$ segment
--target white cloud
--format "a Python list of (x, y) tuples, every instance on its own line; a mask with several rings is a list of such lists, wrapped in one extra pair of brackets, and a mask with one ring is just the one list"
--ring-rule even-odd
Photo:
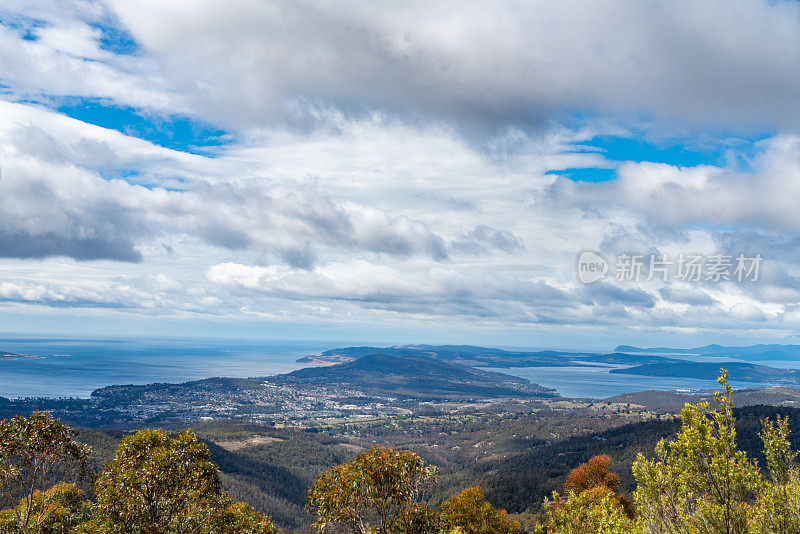
[(237, 129), (283, 121), (298, 123), (318, 121), (317, 105), (332, 105), (346, 113), (372, 108), (414, 117), (435, 117), (479, 129), (541, 123), (564, 109), (635, 114), (648, 113), (670, 121), (743, 127), (797, 127), (800, 78), (795, 67), (800, 56), (800, 9), (795, 2), (754, 0), (690, 0), (641, 4), (624, 1), (478, 2), (465, 9), (460, 2), (405, 2), (401, 5), (359, 1), (336, 2), (280, 2), (146, 1), (111, 0), (108, 5), (160, 66), (158, 72), (193, 112)]
[(727, 167), (701, 166), (685, 168), (655, 163), (628, 163), (619, 168), (619, 180), (596, 184), (579, 184), (566, 179), (557, 179), (545, 201), (567, 206), (575, 206), (598, 213), (608, 213), (621, 208), (650, 223), (661, 225), (668, 232), (685, 225), (715, 225), (724, 226), (743, 224), (750, 228), (784, 232), (800, 231), (800, 213), (796, 208), (795, 200), (800, 194), (800, 136), (785, 134), (760, 142), (758, 153), (749, 160), (749, 169), (740, 171), (735, 163)]
[[(478, 4), (409, 2), (391, 7), (378, 3), (157, 1), (12, 2), (6, 5), (38, 39), (22, 40), (20, 26), (0, 25), (0, 75), (6, 100), (35, 99), (41, 106), (0, 101), (0, 300), (14, 306), (49, 308), (108, 308), (131, 314), (267, 317), (277, 320), (438, 321), (548, 328), (792, 331), (798, 326), (797, 298), (800, 171), (799, 104), (800, 10), (795, 3), (752, 0), (703, 0), (642, 4), (621, 1)], [(746, 286), (578, 285), (574, 274), (576, 254), (585, 249), (618, 252), (740, 252), (761, 252), (768, 262), (762, 283)], [(752, 154), (732, 152), (726, 164), (685, 167), (649, 162), (616, 164), (583, 143), (600, 134), (629, 136), (644, 114), (651, 130), (678, 128), (683, 132), (762, 129), (782, 131), (756, 145)], [(87, 97), (154, 113), (153, 118), (181, 113), (231, 129), (234, 142), (205, 156), (170, 150), (132, 136), (79, 122), (46, 109), (62, 97)], [(599, 184), (575, 182), (546, 174), (551, 168), (617, 167), (618, 179)], [(128, 31), (138, 44), (134, 54), (118, 55), (102, 47), (103, 27)], [(575, 110), (599, 115), (593, 120), (556, 122)]]
[[(377, 111), (413, 120), (452, 122), (469, 135), (504, 132), (508, 126), (541, 127), (566, 109), (634, 117), (643, 114), (681, 125), (742, 128), (749, 131), (800, 127), (800, 76), (796, 67), (800, 54), (800, 8), (795, 2), (758, 0), (687, 0), (641, 4), (623, 0), (474, 3), (467, 10), (457, 1), (432, 3), (418, 0), (397, 5), (362, 1), (328, 2), (265, 2), (163, 1), (158, 0), (89, 2), (75, 0), (68, 2), (6, 2), (5, 12), (40, 22), (29, 30), (38, 40), (21, 40), (19, 30), (0, 25), (0, 76), (17, 96), (75, 96), (113, 99), (115, 103), (166, 113), (185, 113), (239, 131), (285, 124), (301, 129), (322, 123), (335, 128), (339, 116), (361, 116)], [(130, 33), (140, 45), (135, 55), (116, 55), (102, 48), (102, 27), (117, 27)]]

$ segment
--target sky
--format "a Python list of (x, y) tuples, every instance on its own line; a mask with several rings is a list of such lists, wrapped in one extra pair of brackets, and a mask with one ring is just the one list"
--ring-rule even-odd
[[(589, 347), (627, 344), (691, 346), (707, 343), (800, 342), (800, 60), (800, 4), (796, 0), (540, 1), (425, 2), (201, 0), (4, 1), (0, 7), (0, 333), (41, 335), (165, 335), (479, 344), (528, 347)], [(680, 257), (727, 258), (730, 279), (679, 277)], [(586, 250), (605, 260), (609, 272), (588, 284), (578, 277), (579, 257)], [(734, 271), (738, 257), (759, 262), (757, 274), (738, 281)], [(619, 269), (630, 256), (641, 259), (644, 276), (634, 279)], [(663, 278), (648, 262), (662, 260), (672, 267)]]

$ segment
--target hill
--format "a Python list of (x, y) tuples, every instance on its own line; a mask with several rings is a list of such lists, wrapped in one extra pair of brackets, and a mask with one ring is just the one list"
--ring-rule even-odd
[[(678, 419), (663, 419), (629, 424), (604, 431), (573, 437), (520, 454), (507, 459), (483, 465), (485, 472), (480, 484), (486, 492), (488, 498), (495, 506), (503, 506), (511, 512), (521, 512), (527, 509), (538, 510), (544, 497), (556, 490), (560, 490), (568, 471), (597, 454), (608, 454), (613, 460), (612, 469), (621, 475), (624, 490), (631, 493), (636, 487), (631, 471), (631, 464), (639, 452), (652, 458), (655, 445), (660, 439), (673, 436), (681, 426)], [(738, 446), (752, 458), (756, 458), (761, 466), (765, 465), (762, 453), (763, 446), (758, 434), (761, 429), (761, 419), (773, 418), (778, 415), (789, 417), (791, 446), (796, 450), (800, 444), (800, 409), (752, 406), (735, 409)]]
[(486, 371), (415, 355), (400, 357), (383, 354), (370, 354), (353, 361), (326, 367), (305, 368), (290, 373), (267, 378), (270, 383), (281, 384), (351, 387), (374, 395), (389, 395), (422, 399), (489, 398), (506, 396), (551, 397), (557, 396), (553, 390), (532, 383), (525, 379), (500, 373)]
[(690, 348), (675, 348), (665, 347), (643, 348), (626, 345), (617, 346), (614, 351), (630, 353), (673, 354), (686, 354), (712, 356), (725, 356), (745, 359), (753, 361), (774, 360), (800, 360), (800, 345), (760, 344), (749, 346), (728, 347), (716, 344), (706, 345), (706, 346)]
[[(609, 403), (629, 404), (649, 409), (674, 409), (682, 407), (685, 403), (696, 403), (702, 401), (709, 401), (713, 398), (711, 394), (694, 394), (669, 391), (648, 390), (639, 392), (622, 394), (608, 398), (603, 401)], [(734, 399), (734, 405), (738, 407), (760, 405), (782, 406), (800, 408), (800, 389), (778, 386), (766, 388), (737, 390)]]
[(545, 399), (559, 397), (555, 391), (532, 383), (526, 379), (415, 356), (400, 358), (384, 355), (370, 355), (348, 363), (329, 367), (304, 369), (283, 375), (255, 378), (232, 378), (218, 377), (182, 383), (160, 383), (141, 385), (111, 385), (93, 391), (90, 398), (52, 398), (0, 399), (0, 417), (29, 413), (34, 410), (48, 410), (72, 425), (87, 427), (123, 428), (174, 421), (191, 421), (215, 419), (240, 419), (263, 422), (301, 424), (315, 420), (382, 418), (429, 410), (431, 402), (522, 399)]
[(644, 364), (622, 369), (611, 369), (609, 373), (685, 378), (692, 378), (713, 380), (719, 376), (721, 366), (729, 371), (729, 380), (760, 383), (776, 383), (794, 385), (798, 384), (799, 371), (794, 369), (783, 369), (743, 362), (704, 362), (682, 361), (664, 361)]
[(585, 365), (591, 363), (609, 363), (633, 365), (663, 361), (674, 361), (673, 359), (661, 356), (645, 354), (625, 354), (619, 351), (613, 354), (549, 350), (535, 351), (511, 351), (502, 349), (463, 345), (406, 345), (389, 347), (371, 347), (363, 346), (332, 349), (317, 355), (306, 356), (296, 361), (319, 366), (350, 362), (367, 355), (380, 354), (402, 358), (411, 356), (428, 358), (467, 366), (505, 368), (539, 366), (564, 366)]

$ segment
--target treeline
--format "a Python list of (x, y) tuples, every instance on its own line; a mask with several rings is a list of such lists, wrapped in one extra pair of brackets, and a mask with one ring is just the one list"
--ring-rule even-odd
[[(799, 423), (784, 416), (768, 419), (775, 409), (751, 408), (740, 424), (748, 438), (738, 437), (731, 389), (722, 373), (723, 391), (715, 395), (713, 404), (686, 405), (678, 419), (635, 425), (650, 432), (616, 436), (614, 429), (588, 439), (551, 456), (554, 463), (572, 462), (608, 447), (642, 445), (628, 473), (612, 473), (610, 456), (597, 454), (569, 472), (560, 489), (544, 500), (542, 513), (522, 515), (525, 530), (551, 534), (733, 534), (800, 533), (800, 468), (790, 436)], [(208, 447), (187, 430), (173, 438), (161, 431), (147, 430), (122, 438), (112, 460), (92, 483), (90, 499), (69, 477), (80, 478), (89, 450), (71, 439), (71, 429), (44, 412), (0, 422), (0, 498), (0, 533), (79, 533), (276, 533), (274, 523), (222, 490), (222, 480)], [(292, 473), (278, 471), (266, 477), (262, 466), (231, 461), (227, 476), (258, 479), (269, 485), (270, 476), (279, 489), (264, 487), (263, 494), (295, 501), (302, 498), (315, 530), (321, 533), (384, 534), (516, 534), (523, 530), (514, 517), (492, 506), (476, 486), (442, 500), (431, 498), (437, 482), (438, 470), (413, 452), (374, 447), (314, 478), (285, 483)], [(510, 495), (525, 492), (525, 458), (509, 460), (509, 471), (518, 478), (508, 477)], [(661, 439), (654, 448), (652, 437), (672, 433), (672, 441)], [(227, 459), (221, 449), (214, 457), (224, 465)], [(48, 487), (56, 472), (60, 482)], [(330, 457), (315, 459), (330, 466)]]
[[(567, 476), (560, 493), (555, 492), (544, 503), (544, 511), (532, 527), (537, 532), (552, 534), (791, 534), (800, 533), (800, 468), (790, 439), (790, 422), (785, 416), (759, 421), (760, 462), (739, 447), (733, 408), (733, 393), (724, 370), (719, 382), (725, 389), (714, 395), (714, 406), (704, 402), (683, 408), (674, 440), (660, 440), (649, 457), (640, 452), (631, 466), (636, 488), (631, 497), (623, 492), (621, 477), (610, 470), (610, 457), (598, 455), (572, 470)], [(424, 494), (435, 478), (435, 470), (413, 453), (374, 449), (357, 457), (354, 461), (331, 470), (319, 477), (309, 493), (308, 507), (316, 517), (315, 527), (321, 531), (364, 533), (461, 532), (471, 534), (489, 534), (515, 532), (521, 528), (503, 511), (493, 510), (476, 487), (446, 500), (439, 510), (428, 507)]]
[[(68, 478), (78, 479), (82, 477), (90, 449), (72, 440), (72, 429), (45, 412), (35, 412), (28, 417), (19, 416), (0, 422), (0, 509), (0, 534), (55, 534), (78, 533), (149, 534), (168, 533), (227, 534), (272, 534), (276, 530), (271, 520), (256, 513), (248, 505), (235, 501), (222, 490), (218, 468), (211, 462), (208, 448), (188, 429), (173, 439), (160, 430), (144, 430), (122, 439), (113, 458), (93, 484), (94, 501), (86, 500), (84, 492), (74, 482), (68, 483)], [(63, 480), (50, 488), (48, 483), (56, 472)]]
[[(489, 500), (513, 513), (521, 513), (529, 509), (536, 511), (543, 498), (555, 491), (560, 491), (567, 474), (571, 469), (597, 455), (608, 455), (612, 457), (621, 480), (620, 489), (632, 495), (637, 485), (631, 468), (639, 452), (652, 453), (657, 443), (664, 437), (674, 435), (681, 429), (681, 420), (671, 418), (629, 424), (606, 430), (568, 438), (514, 455), (507, 459), (484, 464), (481, 471), (474, 472), (474, 478), (484, 490)], [(760, 434), (763, 419), (780, 417), (789, 419), (789, 440), (796, 450), (800, 445), (800, 409), (760, 405), (734, 409), (737, 433), (737, 447), (761, 465), (766, 466)]]
[[(223, 491), (221, 478), (208, 447), (187, 429), (173, 438), (161, 430), (143, 430), (122, 439), (113, 458), (93, 483), (94, 500), (89, 500), (76, 483), (65, 480), (83, 477), (90, 448), (72, 440), (72, 429), (45, 412), (35, 412), (27, 417), (19, 416), (0, 422), (0, 534), (105, 534), (274, 534), (277, 530), (272, 521)], [(449, 498), (438, 510), (426, 505), (424, 496), (436, 479), (436, 470), (414, 453), (375, 447), (317, 477), (307, 494), (307, 510), (313, 514), (317, 530), (339, 532), (421, 533), (460, 530), (470, 533), (514, 534), (520, 529), (504, 511), (495, 510), (475, 487)], [(63, 480), (47, 487), (55, 474)]]
[(620, 492), (620, 478), (608, 470), (608, 457), (596, 457), (571, 473), (564, 486), (564, 496), (554, 492), (552, 500), (545, 500), (545, 520), (540, 529), (549, 533), (641, 533), (756, 534), (800, 532), (800, 468), (796, 461), (797, 454), (789, 441), (790, 427), (788, 418), (762, 419), (759, 435), (763, 460), (761, 464), (738, 447), (731, 387), (726, 383), (727, 371), (719, 379), (725, 390), (714, 394), (714, 407), (705, 402), (686, 406), (681, 413), (679, 430), (674, 440), (660, 440), (651, 458), (639, 453), (631, 468), (637, 484), (632, 501)]

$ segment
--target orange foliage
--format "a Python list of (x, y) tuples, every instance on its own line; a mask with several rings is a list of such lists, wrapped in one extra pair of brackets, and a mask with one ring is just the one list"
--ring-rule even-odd
[(572, 492), (579, 494), (587, 490), (600, 486), (605, 487), (615, 493), (618, 491), (620, 483), (620, 476), (608, 470), (612, 459), (606, 455), (599, 455), (593, 457), (587, 462), (574, 469), (569, 473), (565, 482), (563, 488), (566, 493)]

